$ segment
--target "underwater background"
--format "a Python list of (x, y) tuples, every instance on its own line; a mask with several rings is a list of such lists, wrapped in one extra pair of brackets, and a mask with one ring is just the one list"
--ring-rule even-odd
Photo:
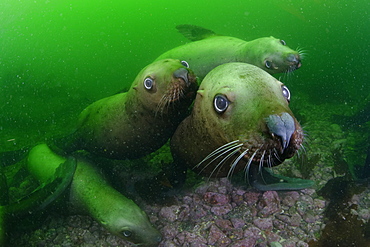
[[(218, 33), (249, 40), (265, 36), (272, 36), (285, 40), (292, 49), (299, 47), (306, 51), (302, 68), (283, 80), (291, 90), (293, 99), (303, 94), (309, 98), (311, 104), (331, 103), (356, 105), (361, 103), (368, 95), (370, 86), (367, 67), (369, 63), (369, 3), (365, 1), (333, 1), (327, 0), (297, 1), (220, 1), (132, 1), (19, 1), (3, 0), (0, 4), (0, 33), (1, 37), (0, 76), (1, 95), (0, 102), (2, 136), (5, 137), (0, 144), (11, 147), (16, 141), (19, 145), (34, 131), (45, 132), (50, 126), (67, 122), (91, 102), (129, 87), (138, 72), (162, 53), (189, 41), (174, 29), (177, 24), (192, 24), (202, 26)], [(15, 141), (5, 142), (10, 139), (16, 139)]]
[[(192, 24), (210, 29), (220, 34), (251, 40), (269, 35), (284, 40), (291, 49), (301, 48), (305, 51), (301, 69), (287, 75), (274, 75), (287, 85), (292, 93), (291, 108), (311, 139), (311, 145), (307, 146), (308, 160), (321, 158), (322, 167), (331, 166), (337, 160), (327, 157), (336, 152), (351, 167), (364, 164), (366, 157), (369, 118), (354, 120), (356, 126), (346, 123), (340, 116), (352, 116), (369, 106), (370, 94), (369, 68), (370, 1), (318, 0), (292, 1), (288, 0), (198, 1), (159, 0), (155, 1), (125, 0), (106, 1), (100, 0), (58, 1), (54, 0), (1, 0), (0, 8), (0, 152), (15, 150), (69, 131), (81, 110), (94, 101), (129, 88), (138, 72), (162, 53), (189, 41), (174, 29), (178, 24)], [(311, 160), (314, 165), (321, 162)], [(306, 178), (315, 179), (312, 175)]]

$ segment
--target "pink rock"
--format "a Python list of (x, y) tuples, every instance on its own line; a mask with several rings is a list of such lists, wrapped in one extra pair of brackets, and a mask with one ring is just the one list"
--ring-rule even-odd
[(209, 235), (208, 236), (207, 243), (208, 245), (219, 246), (226, 246), (230, 244), (231, 242), (231, 241), (217, 226), (213, 224), (210, 229)]
[(164, 207), (160, 210), (159, 215), (159, 216), (164, 218), (165, 219), (169, 222), (173, 222), (180, 219), (182, 216), (183, 218), (183, 214), (180, 214), (181, 212), (182, 211), (180, 206), (176, 205), (173, 205), (169, 207)]
[(159, 246), (164, 247), (176, 247), (177, 245), (173, 242), (175, 241), (169, 240), (166, 241)]
[(296, 191), (288, 191), (284, 193), (286, 194), (284, 195), (292, 197), (294, 200), (298, 200), (300, 197), (300, 193)]
[(230, 202), (229, 196), (223, 194), (211, 192), (206, 192), (203, 197), (205, 202), (211, 205), (215, 205), (220, 206), (227, 204)]
[(304, 221), (308, 223), (312, 223), (316, 222), (316, 218), (313, 214), (309, 213), (307, 213), (304, 217)]
[(256, 245), (256, 240), (252, 238), (247, 238), (249, 239), (245, 238), (247, 239), (243, 239), (235, 242), (232, 246), (235, 247), (255, 247)]
[(244, 203), (244, 199), (243, 194), (244, 196), (245, 191), (241, 190), (236, 190), (235, 192), (235, 190), (231, 192), (231, 201), (237, 205), (240, 205)]
[(290, 225), (293, 226), (299, 226), (301, 224), (302, 218), (299, 214), (296, 213), (291, 216)]
[(193, 201), (193, 199), (189, 196), (184, 196), (183, 201), (185, 204), (191, 204)]
[[(183, 231), (183, 232), (185, 236), (185, 246), (193, 246), (206, 247), (207, 241), (204, 237), (191, 232), (185, 231)], [(187, 244), (191, 243), (190, 244), (190, 245)]]
[(230, 229), (232, 230), (228, 230), (227, 235), (231, 240), (232, 238), (234, 243), (236, 240), (243, 239), (244, 235), (244, 231), (241, 229)]
[(176, 237), (176, 239), (178, 243), (178, 244), (183, 245), (185, 243), (186, 237), (186, 232), (180, 232)]
[(227, 205), (220, 206), (216, 206), (211, 208), (211, 212), (214, 214), (219, 216), (224, 215), (228, 213), (232, 210), (232, 206), (229, 204), (225, 204)]
[(198, 207), (194, 207), (190, 213), (191, 214), (191, 218), (195, 220), (197, 219), (201, 219), (202, 218), (208, 214), (208, 210), (205, 210), (204, 207), (200, 206), (196, 206)]
[(169, 239), (174, 239), (177, 234), (178, 234), (178, 230), (172, 225), (165, 225), (161, 230), (162, 235), (163, 233), (164, 238)]
[(258, 218), (254, 220), (253, 221), (254, 225), (255, 225), (262, 230), (271, 230), (273, 228), (272, 219), (273, 218)]
[[(274, 222), (273, 223), (274, 229), (277, 229), (282, 230), (286, 228), (287, 227), (287, 223), (286, 223), (282, 220), (276, 219), (272, 221)], [(286, 217), (288, 217), (287, 215)]]
[(212, 225), (211, 226), (207, 241), (208, 244), (213, 245), (217, 242), (218, 239), (222, 237), (226, 237), (224, 233), (216, 226), (214, 224)]
[(244, 231), (244, 237), (247, 238), (254, 238), (260, 236), (261, 236), (261, 230), (258, 228), (253, 226), (248, 228)]
[(312, 195), (317, 192), (316, 191), (315, 189), (303, 189), (305, 190), (301, 190), (304, 194), (311, 195)]
[(239, 195), (243, 195), (247, 192), (245, 190), (241, 189), (238, 189), (234, 190), (235, 194)]
[(232, 228), (232, 224), (229, 220), (223, 219), (217, 219), (216, 218), (215, 223), (219, 228), (223, 230), (226, 229), (230, 229)]
[(278, 234), (271, 231), (265, 231), (264, 233), (266, 237), (268, 242), (278, 242), (282, 239), (281, 238)]
[(324, 200), (318, 199), (314, 199), (314, 207), (320, 209), (324, 209), (326, 205), (326, 201)]
[(283, 205), (290, 207), (294, 206), (296, 202), (299, 198), (300, 196), (298, 192), (294, 191), (289, 191), (291, 192), (285, 192), (287, 193), (283, 194), (284, 196), (282, 202)]
[(266, 217), (273, 214), (281, 211), (280, 200), (280, 199), (276, 191), (267, 191), (265, 192), (264, 192), (261, 199), (258, 203), (257, 206), (258, 209), (260, 209), (259, 215), (263, 217)]
[(250, 191), (248, 193), (247, 191), (244, 195), (243, 194), (244, 200), (248, 205), (252, 206), (256, 205), (257, 201), (258, 201), (261, 194), (260, 192), (256, 192)]
[(240, 228), (244, 227), (245, 223), (243, 219), (237, 218), (232, 218), (230, 219), (232, 224), (233, 224), (234, 228)]

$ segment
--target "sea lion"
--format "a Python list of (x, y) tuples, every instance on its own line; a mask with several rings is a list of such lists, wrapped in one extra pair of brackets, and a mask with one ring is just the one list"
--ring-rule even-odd
[(169, 59), (164, 59), (153, 63), (145, 67), (137, 76), (128, 92), (117, 94), (100, 100), (90, 105), (80, 114), (76, 131), (72, 134), (56, 142), (56, 146), (63, 149), (68, 153), (83, 149), (95, 154), (112, 159), (138, 158), (150, 153), (163, 146), (173, 134), (177, 126), (188, 114), (188, 108), (195, 98), (197, 86), (197, 79), (193, 72), (188, 68), (188, 64), (184, 61)]
[(191, 114), (180, 124), (171, 140), (171, 148), (177, 168), (181, 168), (183, 164), (204, 176), (213, 177), (229, 177), (238, 172), (244, 170), (249, 176), (249, 182), (255, 187), (262, 190), (296, 189), (312, 185), (311, 181), (300, 181), (295, 185), (280, 183), (270, 185), (259, 181), (258, 177), (261, 173), (261, 166), (271, 167), (281, 164), (284, 160), (292, 157), (302, 145), (304, 135), (300, 125), (289, 108), (290, 94), (286, 86), (263, 70), (253, 65), (242, 63), (228, 63), (219, 66), (212, 70), (203, 80), (197, 94)]
[[(161, 235), (157, 229), (152, 226), (146, 213), (142, 210), (131, 200), (127, 198), (111, 187), (96, 168), (89, 162), (83, 159), (79, 158), (77, 162), (76, 170), (71, 183), (68, 203), (74, 212), (81, 212), (89, 215), (105, 227), (108, 231), (117, 236), (141, 246), (157, 246), (161, 240)], [(42, 183), (48, 180), (53, 174), (57, 168), (63, 164), (66, 160), (65, 158), (56, 154), (45, 144), (39, 144), (32, 149), (29, 153), (27, 167), (31, 174), (33, 175)]]
[(285, 41), (272, 37), (265, 37), (249, 41), (242, 40), (234, 37), (216, 35), (213, 31), (200, 27), (192, 25), (180, 25), (175, 27), (188, 38), (194, 42), (188, 43), (175, 48), (168, 51), (159, 56), (156, 60), (167, 58), (171, 58), (184, 60), (191, 64), (194, 73), (202, 80), (207, 73), (217, 66), (229, 62), (242, 62), (252, 64), (266, 71), (271, 74), (287, 72), (293, 71), (301, 67), (301, 52), (292, 50), (286, 45)]

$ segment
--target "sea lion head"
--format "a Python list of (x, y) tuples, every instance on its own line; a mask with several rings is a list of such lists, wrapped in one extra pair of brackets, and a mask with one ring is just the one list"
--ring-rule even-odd
[(207, 75), (200, 86), (194, 105), (193, 113), (190, 117), (198, 137), (204, 142), (200, 144), (193, 144), (199, 151), (203, 159), (195, 166), (195, 170), (207, 176), (217, 177), (228, 176), (254, 165), (271, 167), (281, 164), (284, 160), (293, 156), (301, 146), (303, 139), (303, 132), (300, 125), (289, 108), (290, 96), (288, 88), (279, 81), (263, 70), (253, 65), (242, 63), (229, 63), (218, 66)]
[(160, 232), (151, 224), (149, 219), (146, 213), (142, 210), (131, 200), (127, 199), (126, 203), (120, 205), (116, 207), (110, 207), (116, 210), (113, 212), (105, 214), (100, 222), (108, 231), (119, 237), (135, 244), (138, 246), (158, 246), (162, 239)]
[(187, 109), (196, 96), (197, 83), (197, 79), (193, 72), (190, 70), (187, 62), (174, 59), (164, 59), (162, 60), (156, 61), (144, 68), (135, 79), (132, 88), (137, 91), (137, 94), (143, 107), (154, 113), (167, 114), (173, 111), (181, 110), (182, 106)]
[(277, 39), (271, 36), (272, 37), (267, 37), (261, 38), (248, 42), (248, 49), (253, 50), (254, 58), (253, 57), (254, 64), (261, 68), (262, 68), (270, 74), (280, 73), (291, 72), (301, 67), (301, 59), (303, 54), (302, 51), (297, 51), (293, 50), (287, 46), (285, 40)]

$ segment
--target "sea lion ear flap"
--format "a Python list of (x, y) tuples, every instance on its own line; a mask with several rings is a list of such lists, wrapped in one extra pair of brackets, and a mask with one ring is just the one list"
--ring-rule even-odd
[(204, 91), (205, 90), (197, 90), (197, 95), (201, 95), (199, 96), (203, 97)]

